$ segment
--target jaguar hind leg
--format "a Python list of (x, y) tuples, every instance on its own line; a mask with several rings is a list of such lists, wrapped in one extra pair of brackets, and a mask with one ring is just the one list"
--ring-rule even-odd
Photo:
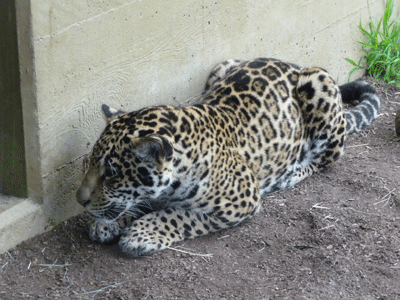
[(346, 122), (342, 108), (339, 89), (332, 77), (324, 70), (320, 68), (313, 68), (309, 69), (305, 69), (300, 72), (297, 88), (298, 97), (303, 117), (305, 129), (305, 138), (306, 142), (302, 148), (298, 162), (297, 171), (292, 179), (293, 185), (311, 175), (318, 172), (338, 159), (343, 153), (343, 149), (346, 136)]

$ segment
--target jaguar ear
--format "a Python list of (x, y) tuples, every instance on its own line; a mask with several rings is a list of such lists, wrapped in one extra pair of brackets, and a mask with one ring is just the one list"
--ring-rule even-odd
[(103, 112), (106, 118), (107, 123), (108, 123), (112, 120), (123, 114), (125, 114), (125, 112), (114, 108), (112, 108), (105, 104), (103, 104), (102, 107)]
[(130, 147), (133, 153), (137, 156), (143, 160), (154, 163), (160, 165), (165, 161), (169, 161), (172, 160), (173, 148), (171, 144), (164, 138), (160, 136), (148, 136), (150, 137), (134, 138), (132, 141)]

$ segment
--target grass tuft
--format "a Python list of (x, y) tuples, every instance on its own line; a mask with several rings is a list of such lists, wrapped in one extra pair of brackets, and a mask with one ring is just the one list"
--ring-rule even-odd
[(399, 19), (391, 20), (393, 12), (393, 0), (388, 0), (385, 9), (383, 17), (379, 21), (369, 22), (369, 28), (364, 28), (361, 24), (358, 26), (363, 35), (366, 40), (365, 42), (359, 42), (363, 47), (365, 54), (362, 55), (358, 63), (348, 58), (345, 59), (355, 67), (350, 72), (349, 78), (353, 72), (360, 69), (366, 69), (369, 75), (379, 80), (384, 80), (389, 84), (393, 83), (400, 87), (400, 26)]

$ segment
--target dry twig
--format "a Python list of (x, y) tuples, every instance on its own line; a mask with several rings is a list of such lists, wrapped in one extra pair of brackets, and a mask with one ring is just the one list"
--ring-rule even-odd
[(336, 226), (334, 225), (329, 225), (325, 227), (319, 229), (319, 231), (328, 229), (329, 228)]
[(377, 176), (371, 175), (361, 171), (357, 171), (351, 170), (350, 171), (358, 175), (359, 174), (363, 174), (369, 177), (377, 178), (382, 180), (383, 182), (384, 180), (384, 178)]
[(7, 251), (7, 253), (11, 259), (15, 262), (17, 262), (15, 260), (10, 253), (10, 252)]
[(64, 264), (60, 265), (52, 264), (34, 264), (36, 265), (32, 265), (35, 266), (48, 268), (57, 267), (62, 268), (71, 266), (73, 264)]
[(351, 207), (345, 207), (356, 212), (370, 215), (379, 216), (380, 218), (380, 215), (378, 214), (370, 213), (357, 210)]
[(310, 210), (317, 209), (327, 209), (327, 210), (331, 208), (320, 206), (321, 203), (318, 203), (316, 204), (313, 206), (312, 206)]
[(78, 295), (84, 295), (93, 294), (93, 298), (99, 293), (109, 288), (115, 288), (120, 285), (128, 281), (124, 281), (124, 282), (119, 283), (107, 286), (97, 290), (84, 293), (80, 294), (76, 292), (73, 292)]
[(392, 194), (396, 189), (395, 187), (392, 191), (390, 191), (385, 187), (385, 188), (390, 192), (382, 197), (382, 198), (383, 199), (373, 204), (376, 205), (382, 202), (386, 201), (384, 205), (383, 204), (382, 208), (388, 204)]
[(355, 145), (347, 146), (347, 148), (353, 148), (357, 147), (368, 146), (368, 144), (362, 144), (358, 145)]
[(167, 247), (168, 249), (183, 253), (185, 253), (191, 255), (199, 256), (204, 257), (211, 257), (214, 255), (212, 254), (199, 254), (187, 251), (182, 250), (175, 248), (171, 247)]

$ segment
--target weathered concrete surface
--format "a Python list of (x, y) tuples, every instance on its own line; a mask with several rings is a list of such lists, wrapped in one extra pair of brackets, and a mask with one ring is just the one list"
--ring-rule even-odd
[(75, 192), (83, 176), (83, 158), (90, 150), (105, 125), (99, 109), (102, 103), (127, 110), (132, 110), (153, 104), (178, 104), (199, 94), (202, 90), (208, 72), (216, 63), (231, 58), (275, 57), (306, 66), (320, 66), (328, 69), (340, 83), (347, 81), (348, 71), (353, 67), (343, 59), (347, 57), (357, 60), (361, 54), (361, 46), (355, 42), (361, 38), (357, 25), (361, 22), (366, 25), (371, 16), (380, 17), (384, 8), (384, 0), (331, 1), (327, 0), (280, 1), (264, 0), (254, 0), (188, 1), (184, 0), (154, 1), (113, 0), (107, 1), (54, 1), (17, 1), (18, 38), (21, 69), (21, 86), (26, 150), (28, 197), (41, 204), (45, 215), (49, 217), (50, 224), (57, 223), (81, 211), (75, 202)]
[[(14, 201), (14, 205), (3, 211), (0, 210), (0, 253), (4, 252), (20, 243), (22, 241), (41, 233), (49, 227), (47, 218), (43, 211), (42, 206), (28, 199), (20, 200), (22, 199), (6, 199), (9, 200)], [(3, 197), (0, 202), (7, 201)]]

